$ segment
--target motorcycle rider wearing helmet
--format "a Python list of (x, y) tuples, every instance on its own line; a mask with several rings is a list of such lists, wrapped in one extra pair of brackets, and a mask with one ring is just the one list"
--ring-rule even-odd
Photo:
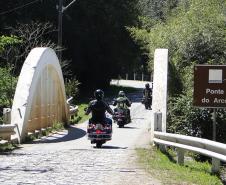
[(145, 85), (145, 89), (143, 91), (143, 101), (149, 101), (150, 105), (152, 105), (152, 89), (150, 87), (149, 83), (146, 83)]
[(103, 101), (104, 96), (104, 92), (102, 90), (98, 89), (94, 91), (94, 94), (95, 100), (90, 101), (90, 102), (87, 109), (85, 113), (87, 116), (90, 113), (92, 113), (92, 117), (93, 118), (89, 119), (95, 122), (102, 122), (113, 125), (112, 124), (112, 120), (111, 119), (106, 117), (105, 112), (107, 111), (109, 114), (113, 115), (114, 113), (113, 111), (107, 103)]
[(118, 96), (118, 97), (115, 101), (114, 99), (113, 106), (116, 106), (117, 104), (117, 108), (114, 109), (115, 112), (117, 112), (118, 108), (123, 108), (125, 109), (127, 114), (129, 118), (129, 122), (131, 122), (130, 110), (129, 107), (131, 106), (131, 102), (126, 96), (124, 92), (125, 91), (119, 91)]

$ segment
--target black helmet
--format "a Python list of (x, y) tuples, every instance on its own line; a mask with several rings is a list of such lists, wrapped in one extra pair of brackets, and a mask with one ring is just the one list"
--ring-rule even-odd
[(124, 91), (119, 91), (119, 92), (118, 96), (123, 97), (125, 97), (125, 95)]
[(94, 91), (94, 97), (98, 100), (102, 100), (104, 96), (104, 92), (100, 89), (98, 89)]
[(145, 86), (147, 88), (151, 87), (150, 86), (149, 83), (146, 83)]

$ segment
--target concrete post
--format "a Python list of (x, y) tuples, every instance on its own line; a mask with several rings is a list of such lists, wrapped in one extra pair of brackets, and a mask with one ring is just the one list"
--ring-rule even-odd
[(211, 172), (213, 173), (217, 173), (219, 171), (220, 167), (220, 160), (215, 158), (212, 158), (212, 165)]
[(166, 152), (166, 146), (165, 145), (161, 145), (160, 143), (159, 147), (160, 151), (164, 153)]
[(158, 131), (162, 132), (162, 114), (159, 110), (158, 112), (155, 112), (154, 115), (154, 131)]
[(10, 124), (11, 122), (11, 109), (9, 108), (3, 108), (3, 123), (6, 124)]
[(184, 150), (180, 148), (177, 148), (177, 163), (180, 165), (184, 165)]

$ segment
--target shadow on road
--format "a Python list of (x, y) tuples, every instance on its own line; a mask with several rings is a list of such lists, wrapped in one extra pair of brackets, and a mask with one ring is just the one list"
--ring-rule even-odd
[(85, 136), (86, 134), (87, 133), (83, 130), (79, 128), (71, 127), (70, 127), (66, 130), (68, 130), (68, 133), (65, 135), (61, 133), (58, 134), (58, 133), (51, 136), (45, 137), (47, 138), (42, 138), (39, 140), (32, 141), (31, 144), (42, 143), (55, 143), (69, 141), (78, 139)]
[(139, 129), (136, 127), (125, 126), (123, 127), (122, 126), (122, 130), (123, 128), (127, 129)]
[[(127, 149), (129, 147), (120, 147), (114, 146), (104, 145), (99, 149)], [(94, 148), (96, 148), (95, 145)]]

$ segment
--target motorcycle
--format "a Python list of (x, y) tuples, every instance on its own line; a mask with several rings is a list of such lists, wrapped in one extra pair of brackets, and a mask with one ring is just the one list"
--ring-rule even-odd
[(143, 105), (144, 103), (145, 109), (150, 109), (151, 111), (152, 107), (151, 109), (152, 103), (152, 97), (143, 97), (142, 102)]
[(87, 127), (87, 135), (89, 140), (91, 140), (91, 144), (96, 144), (96, 148), (101, 148), (103, 143), (104, 144), (107, 141), (111, 140), (112, 136), (112, 126), (110, 124), (100, 123), (95, 123), (91, 121), (89, 121), (89, 123)]
[(125, 125), (129, 123), (130, 122), (129, 115), (128, 117), (126, 110), (124, 109), (118, 108), (114, 111), (114, 115), (113, 117), (114, 121), (116, 121), (118, 126), (120, 127), (118, 128), (123, 128), (124, 126)]

